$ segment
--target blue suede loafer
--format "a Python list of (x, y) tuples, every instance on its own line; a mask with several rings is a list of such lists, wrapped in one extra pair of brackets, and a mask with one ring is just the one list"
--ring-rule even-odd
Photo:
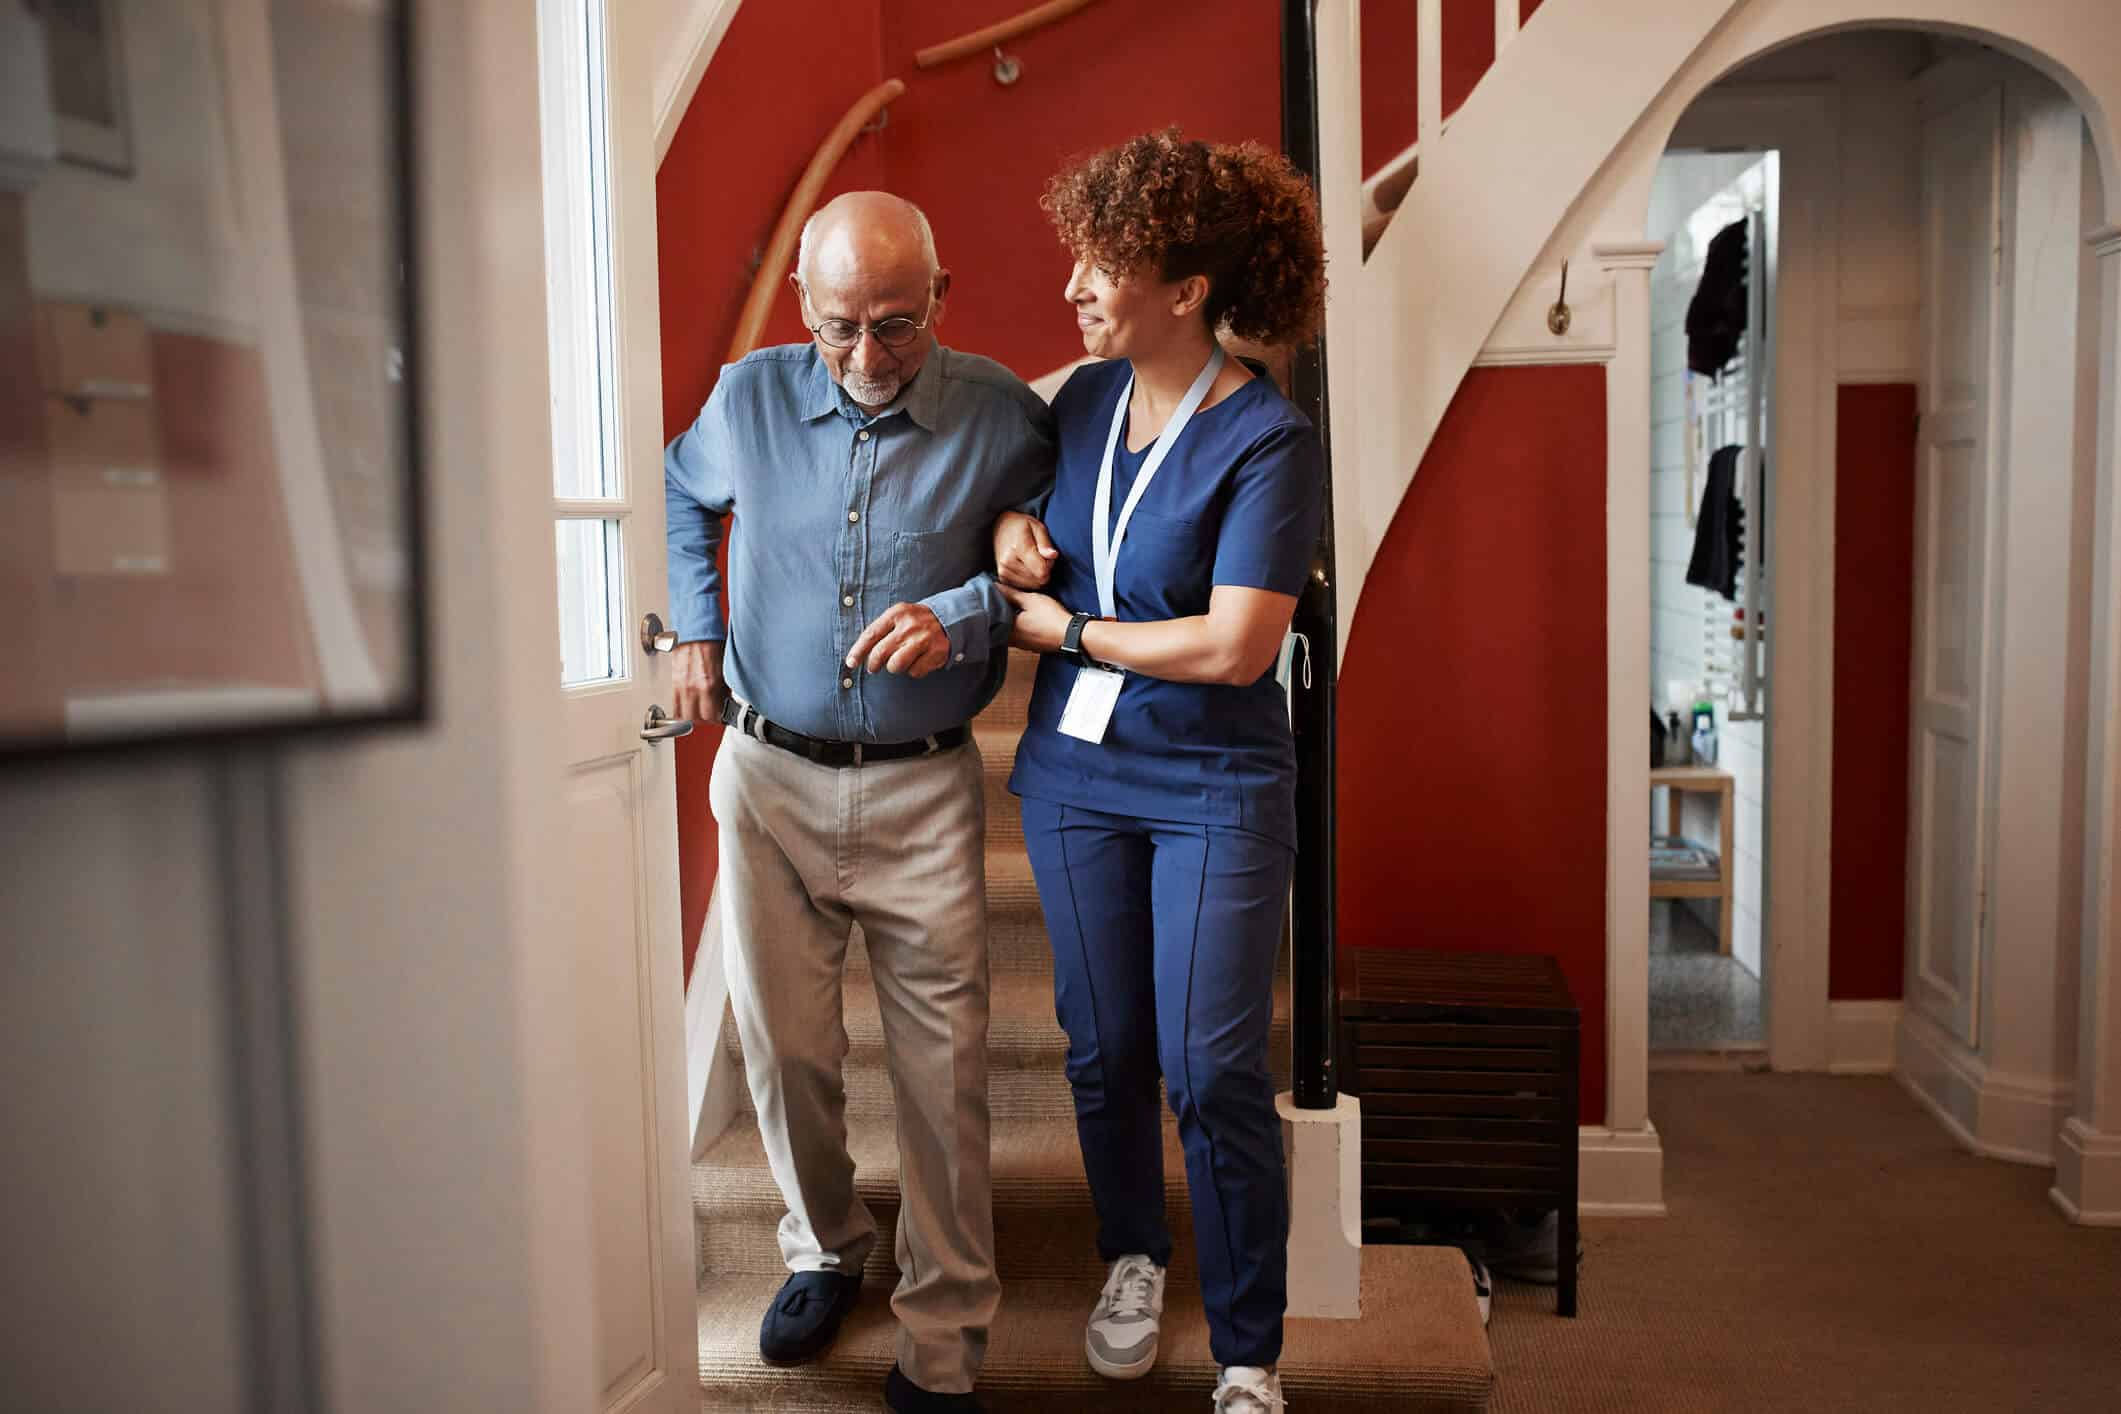
[(770, 1365), (794, 1365), (816, 1359), (829, 1348), (847, 1314), (856, 1304), (861, 1284), (860, 1273), (846, 1274), (829, 1271), (805, 1271), (791, 1274), (765, 1312), (760, 1329), (760, 1357)]
[(883, 1384), (886, 1406), (896, 1414), (983, 1414), (985, 1408), (974, 1393), (938, 1393), (923, 1389), (906, 1376), (895, 1363)]

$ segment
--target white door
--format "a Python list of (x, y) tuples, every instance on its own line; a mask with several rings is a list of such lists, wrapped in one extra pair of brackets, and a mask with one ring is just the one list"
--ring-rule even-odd
[(568, 822), (575, 998), (591, 1151), (583, 1155), (594, 1211), (599, 1410), (693, 1410), (699, 1399), (682, 1019), (683, 997), (672, 736), (685, 728), (651, 720), (667, 703), (668, 674), (642, 624), (662, 609), (665, 592), (651, 65), (637, 30), (644, 9), (596, 0), (540, 0), (549, 321), (553, 368), (554, 515), (562, 631), (553, 684), (563, 697)]
[(1987, 891), (1985, 718), (1990, 640), (1989, 595), (1995, 440), (1993, 426), (1996, 311), (2001, 264), (2002, 92), (1995, 87), (1924, 116), (1924, 302), (1927, 330), (1916, 498), (1916, 575), (1911, 734), (1908, 1001), (1971, 1047), (1977, 1041)]

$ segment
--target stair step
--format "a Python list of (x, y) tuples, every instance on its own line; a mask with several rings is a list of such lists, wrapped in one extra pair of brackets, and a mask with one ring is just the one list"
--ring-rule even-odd
[[(1105, 1270), (1095, 1251), (1096, 1221), (1072, 1121), (996, 1120), (990, 1137), (997, 1263), (1006, 1280), (1056, 1279), (1100, 1283)], [(693, 1167), (692, 1186), (702, 1270), (713, 1275), (753, 1275), (783, 1271), (775, 1234), (786, 1207), (768, 1169), (755, 1120), (748, 1117), (731, 1126)], [(856, 1164), (856, 1188), (878, 1223), (879, 1237), (866, 1265), (872, 1281), (894, 1282), (895, 1225), (899, 1209), (899, 1161), (891, 1126), (871, 1121), (850, 1124), (849, 1151)], [(1166, 1111), (1163, 1130), (1167, 1218), (1174, 1240), (1173, 1273), (1190, 1274), (1196, 1262), (1184, 1162), (1174, 1119)]]
[[(1494, 1380), (1490, 1356), (1462, 1254), (1450, 1248), (1372, 1247), (1363, 1252), (1363, 1317), (1356, 1321), (1289, 1319), (1281, 1375), (1292, 1408), (1317, 1414), (1474, 1414), (1485, 1407)], [(1089, 1370), (1082, 1353), (1082, 1329), (1099, 1282), (1008, 1279), (979, 1386), (997, 1411), (1096, 1410), (1106, 1414), (1205, 1408), (1217, 1377), (1197, 1288), (1191, 1281), (1171, 1281), (1163, 1319), (1159, 1365), (1147, 1378), (1126, 1383), (1107, 1381)], [(844, 1414), (883, 1410), (880, 1385), (895, 1359), (896, 1325), (888, 1304), (890, 1281), (872, 1280), (825, 1359), (793, 1370), (768, 1367), (757, 1358), (758, 1320), (786, 1273), (712, 1278), (697, 1302), (703, 1407), (718, 1411), (770, 1411), (774, 1414)]]
[(981, 726), (1021, 726), (1027, 720), (1029, 703), (1041, 655), (1011, 648), (1008, 673), (1002, 688), (993, 702), (980, 714), (978, 721)]
[[(1050, 973), (997, 972), (990, 983), (989, 1056), (989, 1104), (993, 1118), (1046, 1118), (1073, 1126), (1073, 1097), (1064, 1070), (1068, 1039), (1055, 1018)], [(843, 1013), (849, 1048), (842, 1067), (850, 1119), (891, 1116), (896, 1108), (888, 1077), (883, 1029), (871, 975), (850, 972), (844, 982)], [(1291, 1059), (1290, 999), (1287, 981), (1277, 982), (1269, 1043), (1269, 1065), (1277, 1090), (1288, 1088)], [(721, 1046), (743, 1095), (743, 1113), (754, 1113), (743, 1077), (742, 1047), (732, 1018), (725, 1018)]]
[(1021, 724), (990, 725), (984, 716), (974, 725), (974, 739), (984, 764), (984, 789), (987, 812), (986, 844), (990, 851), (1021, 850), (1024, 845), (1020, 800), (1008, 790), (1007, 784), (1013, 765), (1016, 746), (1021, 739), (1023, 728)]

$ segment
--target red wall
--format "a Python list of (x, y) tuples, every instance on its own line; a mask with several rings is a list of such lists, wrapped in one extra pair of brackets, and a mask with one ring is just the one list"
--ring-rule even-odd
[(1343, 663), (1339, 705), (1339, 922), (1342, 945), (1552, 953), (1560, 958), (1582, 1017), (1582, 1123), (1600, 1123), (1605, 1113), (1605, 887), (1606, 773), (1605, 488), (1606, 392), (1602, 368), (1579, 366), (1473, 369), (1458, 392), (1371, 568)]
[(1024, 67), (1016, 85), (1000, 87), (987, 59), (970, 59), (931, 73), (914, 69), (913, 51), (1021, 12), (1024, 0), (884, 0), (884, 72), (907, 78), (909, 93), (893, 110), (883, 144), (888, 185), (927, 210), (955, 284), (945, 337), (949, 344), (998, 359), (1030, 379), (1082, 357), (1080, 338), (1060, 295), (1070, 264), (1036, 200), (1048, 176), (1071, 156), (1174, 122), (1199, 139), (1280, 145), (1280, 5), (1274, 0), (1168, 0), (1167, 4), (1097, 4), (1005, 47)]
[[(860, 94), (890, 75), (909, 84), (881, 133), (858, 138), (826, 192), (881, 187), (902, 193), (927, 210), (955, 284), (943, 334), (949, 344), (996, 358), (1029, 378), (1081, 357), (1080, 337), (1060, 298), (1068, 263), (1036, 201), (1046, 179), (1068, 156), (1173, 122), (1199, 138), (1279, 144), (1279, 12), (1276, 0), (1094, 6), (1006, 47), (1024, 66), (1018, 83), (1004, 89), (983, 58), (927, 73), (914, 68), (913, 52), (1020, 12), (1023, 0), (777, 0), (740, 7), (657, 174), (665, 436), (674, 436), (693, 420), (717, 376), (759, 253), (817, 142)], [(708, 727), (678, 742), (678, 802), (687, 976), (714, 877), (716, 843), (706, 786), (720, 730)], [(804, 338), (793, 294), (782, 293), (765, 332), (768, 344)]]
[(1917, 391), (1912, 384), (1839, 387), (1837, 404), (1834, 674), (1829, 996), (1837, 1000), (1894, 999), (1902, 995), (1913, 598)]

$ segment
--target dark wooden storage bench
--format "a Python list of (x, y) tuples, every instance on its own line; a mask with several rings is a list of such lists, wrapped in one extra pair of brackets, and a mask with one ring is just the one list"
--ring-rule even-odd
[(1556, 962), (1550, 956), (1355, 948), (1342, 955), (1353, 960), (1341, 1004), (1344, 1083), (1361, 1101), (1363, 1214), (1418, 1219), (1441, 1208), (1555, 1209), (1559, 1218), (1558, 1313), (1576, 1314), (1580, 1017)]

